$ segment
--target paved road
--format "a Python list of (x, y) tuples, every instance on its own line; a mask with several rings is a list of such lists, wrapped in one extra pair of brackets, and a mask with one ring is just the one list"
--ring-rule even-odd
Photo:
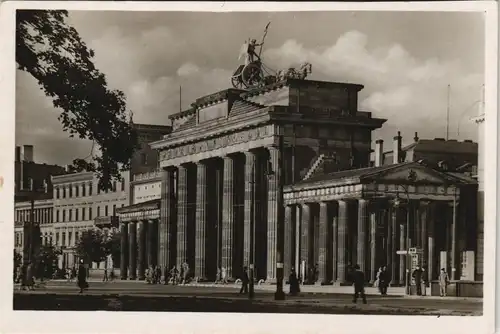
[[(194, 286), (150, 285), (145, 283), (125, 282), (117, 281), (108, 283), (98, 282), (91, 282), (89, 290), (84, 293), (88, 295), (112, 295), (146, 297), (185, 297), (212, 298), (236, 300), (247, 300), (246, 296), (238, 295), (238, 287), (232, 284), (226, 287), (206, 286), (202, 287)], [(470, 299), (445, 298), (441, 299), (433, 297), (412, 298), (397, 296), (383, 296), (374, 295), (368, 297), (370, 307), (398, 309), (437, 311), (443, 314), (448, 314), (456, 312), (478, 315), (482, 310), (482, 300)], [(336, 307), (343, 306), (348, 307), (352, 306), (351, 295), (338, 293), (320, 294), (314, 293), (303, 293), (296, 297), (287, 296), (286, 304), (297, 303), (310, 305), (325, 306), (331, 305)], [(42, 294), (73, 295), (79, 293), (75, 283), (59, 282), (53, 281), (33, 292), (23, 291), (19, 293)], [(273, 303), (273, 291), (267, 290), (256, 290), (256, 301)]]

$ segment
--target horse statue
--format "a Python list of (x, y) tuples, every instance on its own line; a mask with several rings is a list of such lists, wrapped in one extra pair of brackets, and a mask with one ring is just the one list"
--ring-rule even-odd
[(283, 81), (287, 79), (297, 79), (304, 80), (312, 71), (312, 66), (309, 62), (304, 62), (298, 69), (296, 68), (291, 68), (279, 70), (276, 75), (277, 79), (277, 81)]

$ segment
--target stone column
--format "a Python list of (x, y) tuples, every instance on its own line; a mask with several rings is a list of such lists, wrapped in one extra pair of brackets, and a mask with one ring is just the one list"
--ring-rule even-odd
[[(233, 279), (233, 267), (234, 263), (233, 254), (234, 250), (233, 246), (234, 242), (235, 220), (234, 200), (235, 198), (234, 171), (235, 162), (233, 157), (227, 156), (223, 160), (224, 164), (223, 169), (223, 199), (222, 208), (223, 212), (222, 221), (222, 267), (226, 268), (226, 274), (229, 279)], [(238, 270), (242, 268), (234, 268)]]
[[(406, 270), (405, 272), (406, 262), (406, 256), (410, 255), (406, 255), (404, 256), (400, 256), (399, 261), (399, 282), (402, 286), (405, 282), (405, 276)], [(400, 224), (400, 250), (407, 250), (406, 248), (405, 241), (406, 233), (405, 234), (406, 227), (405, 229), (405, 224)]]
[(458, 273), (457, 244), (457, 216), (458, 200), (450, 203), (452, 211), (451, 234), (451, 248), (450, 252), (451, 252), (450, 256), (451, 268), (450, 280), (454, 280), (458, 279), (457, 274)]
[(309, 273), (308, 269), (312, 264), (311, 254), (310, 250), (312, 245), (311, 240), (313, 237), (310, 232), (311, 232), (311, 225), (312, 223), (311, 208), (309, 203), (302, 204), (301, 229), (301, 247), (300, 264), (305, 260), (305, 272), (301, 273), (301, 275), (304, 279), (308, 278)]
[(198, 281), (206, 281), (207, 277), (206, 266), (206, 254), (207, 256), (206, 248), (207, 230), (206, 232), (207, 218), (206, 206), (207, 204), (207, 166), (202, 162), (197, 163), (197, 179), (196, 202), (196, 237), (195, 260), (195, 277), (198, 277)]
[(153, 265), (152, 260), (153, 262), (152, 253), (151, 255), (153, 248), (152, 237), (154, 236), (153, 229), (153, 225), (152, 227), (151, 221), (147, 220), (144, 221), (145, 239), (145, 267), (146, 269)]
[(328, 203), (322, 202), (318, 205), (320, 206), (319, 217), (319, 234), (318, 257), (318, 265), (319, 275), (317, 283), (324, 285), (329, 283), (328, 276), (328, 263), (329, 253), (328, 249), (330, 238), (329, 230), (329, 226)]
[(158, 221), (155, 219), (151, 219), (153, 220), (149, 220), (148, 229), (148, 234), (150, 238), (150, 241), (149, 241), (151, 245), (150, 250), (150, 263), (152, 266), (156, 266), (161, 265), (158, 261), (158, 246), (159, 228)]
[[(290, 270), (293, 265), (293, 261), (292, 256), (294, 244), (293, 243), (294, 238), (293, 235), (295, 223), (296, 213), (296, 207), (293, 205), (287, 205), (285, 208), (284, 224), (285, 224), (284, 228), (285, 232), (284, 239), (284, 268), (285, 282), (289, 274)], [(296, 271), (299, 269), (295, 267)]]
[[(425, 270), (428, 270), (428, 230), (427, 230), (429, 211), (429, 201), (421, 201), (420, 204), (420, 210), (421, 214), (420, 215), (421, 237), (421, 245), (423, 253), (422, 265)], [(429, 275), (429, 272), (426, 273)]]
[(120, 245), (121, 249), (120, 258), (120, 276), (121, 280), (126, 280), (128, 275), (127, 276), (128, 263), (127, 259), (128, 255), (128, 230), (127, 223), (125, 222), (121, 222), (120, 225), (121, 241)]
[(138, 243), (138, 265), (137, 263), (138, 279), (140, 280), (144, 280), (145, 278), (146, 254), (146, 236), (147, 230), (146, 221), (139, 221), (138, 224), (138, 237), (137, 235)]
[(377, 233), (377, 216), (379, 213), (376, 207), (374, 207), (372, 212), (370, 212), (370, 283), (373, 283), (376, 279), (377, 268), (376, 257), (376, 253), (377, 247), (376, 243)]
[(254, 190), (255, 186), (254, 183), (256, 180), (255, 174), (255, 170), (256, 156), (254, 152), (249, 151), (245, 153), (245, 188), (244, 211), (244, 236), (243, 259), (243, 264), (248, 267), (250, 263), (250, 254), (252, 250), (251, 240), (252, 228), (252, 222), (254, 222), (254, 209), (255, 204), (253, 200), (254, 200)]
[(129, 249), (128, 247), (129, 253), (129, 279), (131, 280), (135, 280), (136, 278), (137, 250), (137, 228), (135, 220), (128, 223)]
[(332, 257), (331, 255), (332, 265), (332, 281), (335, 283), (337, 280), (337, 270), (338, 252), (337, 247), (338, 249), (338, 206), (335, 201), (332, 205), (332, 211), (333, 215), (331, 218), (331, 232), (332, 242), (330, 246), (331, 247), (331, 251)]
[(187, 167), (181, 165), (178, 169), (178, 182), (177, 186), (178, 205), (177, 230), (177, 264), (178, 268), (187, 260), (186, 256), (187, 250), (187, 228), (188, 216), (187, 207), (188, 203), (187, 184), (188, 171)]
[(267, 233), (267, 280), (272, 280), (276, 279), (277, 245), (278, 210), (279, 210), (278, 206), (279, 200), (277, 197), (278, 193), (278, 188), (280, 184), (280, 178), (282, 177), (281, 168), (279, 164), (279, 156), (280, 152), (279, 148), (270, 146), (272, 147), (268, 147), (270, 163), (270, 167), (272, 168), (272, 173), (269, 177), (268, 182), (268, 198)]
[(348, 234), (348, 206), (346, 201), (340, 200), (338, 202), (338, 221), (337, 260), (337, 284), (341, 284), (345, 282), (347, 278), (346, 276), (347, 272), (346, 264), (346, 241)]
[(358, 202), (358, 207), (357, 238), (357, 262), (360, 267), (361, 271), (366, 272), (366, 245), (367, 241), (366, 234), (366, 229), (368, 217), (368, 201), (361, 198)]
[(389, 254), (391, 270), (391, 282), (394, 283), (396, 282), (396, 266), (397, 260), (396, 262), (397, 243), (398, 245), (397, 237), (398, 229), (397, 218), (397, 214), (398, 210), (393, 207), (391, 210), (391, 218), (389, 224), (391, 232), (389, 236), (390, 242)]
[(164, 276), (167, 271), (175, 264), (175, 255), (176, 251), (175, 247), (176, 243), (175, 213), (174, 200), (175, 202), (174, 176), (174, 172), (173, 168), (169, 168), (162, 171), (161, 192), (161, 200), (159, 229), (159, 253), (158, 264), (164, 268), (162, 275)]
[(428, 246), (427, 257), (427, 264), (428, 268), (427, 269), (430, 281), (436, 278), (434, 274), (435, 259), (434, 258), (434, 249), (435, 245), (434, 241), (435, 235), (434, 216), (433, 213), (434, 207), (434, 203), (428, 203), (427, 218), (427, 223), (428, 235), (427, 242)]

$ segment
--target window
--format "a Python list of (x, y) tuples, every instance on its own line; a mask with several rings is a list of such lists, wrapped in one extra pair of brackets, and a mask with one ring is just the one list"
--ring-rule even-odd
[(86, 195), (86, 184), (83, 184), (82, 187), (82, 197), (85, 197)]
[(20, 238), (19, 233), (16, 233), (15, 236), (15, 246), (20, 246)]
[(73, 195), (73, 188), (70, 184), (69, 189), (69, 197), (70, 199)]
[(56, 240), (55, 245), (58, 246), (59, 244), (59, 232), (56, 232)]
[(66, 211), (64, 208), (62, 211), (62, 222), (66, 222)]
[(108, 216), (108, 205), (105, 205), (105, 212), (104, 216)]
[(59, 199), (60, 195), (60, 190), (58, 186), (55, 190), (56, 190), (56, 197), (55, 195), (56, 199)]
[(89, 196), (92, 196), (93, 189), (93, 185), (94, 184), (90, 183), (89, 188)]
[(68, 232), (68, 246), (72, 246), (72, 232), (70, 232), (72, 231)]
[(61, 242), (61, 246), (66, 246), (66, 233), (64, 232), (62, 232)]
[(75, 197), (78, 197), (79, 195), (79, 187), (77, 184), (75, 187)]
[(113, 183), (113, 192), (116, 192), (117, 190), (117, 184), (115, 180)]
[(72, 216), (73, 210), (71, 209), (69, 209), (68, 217), (68, 221), (71, 221), (69, 222), (73, 221), (73, 214)]
[(79, 241), (79, 232), (77, 231), (75, 231), (75, 246)]
[(64, 186), (62, 189), (62, 198), (66, 198), (66, 189)]
[(116, 214), (116, 204), (113, 205), (113, 210), (112, 215), (115, 216)]
[(86, 208), (84, 208), (86, 207), (82, 208), (82, 220), (85, 221), (86, 217)]
[(121, 191), (125, 191), (125, 181), (124, 178), (121, 182)]
[(88, 215), (90, 221), (91, 220), (93, 219), (92, 208), (91, 206), (89, 209), (89, 217)]
[(75, 221), (79, 221), (79, 210), (77, 207), (75, 210)]
[(56, 210), (56, 222), (59, 222), (60, 220), (60, 211), (58, 210)]
[(121, 207), (124, 207), (124, 203), (123, 204), (122, 202)]
[(100, 208), (101, 207), (97, 206), (97, 217), (101, 216), (100, 215)]

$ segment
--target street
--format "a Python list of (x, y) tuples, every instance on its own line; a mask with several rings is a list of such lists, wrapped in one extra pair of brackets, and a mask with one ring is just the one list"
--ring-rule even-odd
[[(352, 302), (352, 295), (347, 293), (312, 293), (304, 292), (297, 296), (287, 296), (286, 301), (274, 301), (274, 293), (272, 289), (256, 289), (255, 299), (250, 302), (246, 296), (238, 294), (239, 286), (232, 284), (224, 287), (212, 286), (193, 286), (151, 285), (141, 282), (118, 281), (114, 282), (90, 282), (90, 288), (80, 296), (75, 282), (56, 282), (52, 281), (33, 291), (20, 291), (17, 286), (14, 296), (14, 308), (26, 310), (46, 309), (98, 310), (174, 311), (231, 312), (310, 313), (353, 314), (462, 315), (482, 315), (482, 299), (473, 299), (422, 297), (416, 297), (368, 295), (368, 305), (363, 305), (360, 299), (356, 306)], [(55, 306), (50, 307), (52, 300)], [(78, 303), (84, 299), (86, 303)]]

